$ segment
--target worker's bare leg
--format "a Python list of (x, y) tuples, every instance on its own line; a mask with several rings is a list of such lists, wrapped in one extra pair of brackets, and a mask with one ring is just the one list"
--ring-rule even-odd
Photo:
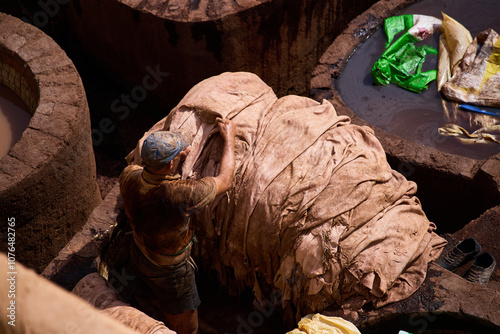
[(167, 323), (168, 328), (174, 331), (178, 334), (198, 334), (198, 310), (190, 310), (183, 313), (174, 315), (164, 313), (164, 316)]

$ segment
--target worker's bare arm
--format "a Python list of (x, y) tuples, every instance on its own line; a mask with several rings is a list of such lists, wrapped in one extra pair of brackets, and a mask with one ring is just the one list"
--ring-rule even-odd
[(232, 185), (234, 174), (235, 163), (234, 146), (236, 130), (236, 125), (228, 119), (217, 118), (216, 123), (219, 129), (221, 135), (224, 140), (224, 144), (222, 157), (220, 171), (219, 175), (215, 177), (217, 188), (216, 194), (218, 195), (223, 193), (230, 189)]

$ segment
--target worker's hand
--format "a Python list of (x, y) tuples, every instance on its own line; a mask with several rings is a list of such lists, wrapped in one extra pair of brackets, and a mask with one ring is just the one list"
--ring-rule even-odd
[(234, 140), (236, 132), (236, 126), (233, 122), (228, 119), (217, 118), (216, 121), (219, 131), (225, 142), (232, 141)]
[(215, 177), (216, 187), (216, 194), (217, 196), (229, 190), (232, 186), (234, 176), (235, 164), (235, 143), (236, 125), (228, 119), (217, 118), (216, 121), (219, 131), (224, 141), (222, 156), (219, 174)]

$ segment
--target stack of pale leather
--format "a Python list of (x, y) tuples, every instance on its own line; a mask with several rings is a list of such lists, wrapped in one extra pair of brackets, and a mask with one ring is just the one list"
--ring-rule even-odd
[(231, 118), (237, 125), (235, 187), (196, 216), (199, 256), (218, 272), (221, 283), (231, 288), (246, 286), (252, 288), (258, 301), (264, 304), (272, 301), (296, 322), (302, 315), (320, 311), (332, 304), (356, 309), (370, 301), (377, 307), (406, 298), (416, 290), (425, 278), (428, 263), (439, 256), (446, 241), (434, 233), (435, 225), (428, 221), (415, 194), (417, 186), (389, 167), (383, 149), (369, 128), (350, 124), (349, 117), (338, 115), (328, 100), (320, 103), (306, 97), (288, 96), (278, 99), (270, 87), (253, 74), (241, 72), (223, 74), (205, 80), (193, 87), (168, 116), (153, 126), (127, 158), (129, 163), (141, 163), (139, 148), (148, 134), (157, 130), (185, 128), (196, 134), (192, 144), (193, 148), (183, 167), (182, 178), (198, 178), (217, 175), (221, 156), (222, 139), (215, 133), (214, 118), (219, 117)]
[(118, 294), (104, 278), (95, 273), (85, 276), (75, 287), (72, 294), (50, 281), (41, 277), (35, 272), (20, 263), (10, 261), (5, 253), (0, 253), (0, 266), (10, 270), (4, 270), (0, 275), (0, 288), (6, 295), (0, 299), (0, 307), (7, 311), (0, 324), (0, 332), (8, 334), (25, 333), (39, 334), (56, 333), (109, 333), (132, 334), (136, 333), (151, 334), (176, 334), (162, 323), (123, 302)]

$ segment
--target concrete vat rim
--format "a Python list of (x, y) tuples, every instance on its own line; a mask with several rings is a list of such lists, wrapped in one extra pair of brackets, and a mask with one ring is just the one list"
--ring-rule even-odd
[[(86, 104), (78, 103), (64, 96), (85, 95), (84, 89), (78, 74), (71, 61), (60, 47), (50, 38), (34, 27), (18, 19), (0, 12), (0, 26), (9, 26), (0, 35), (0, 63), (4, 64), (8, 62), (11, 68), (16, 72), (14, 76), (21, 79), (21, 87), (13, 87), (2, 80), (10, 88), (25, 102), (32, 117), (27, 127), (20, 138), (5, 156), (0, 159), (0, 194), (25, 178), (35, 173), (37, 168), (48, 163), (68, 141), (73, 124), (67, 123), (67, 114), (76, 113), (78, 108), (84, 108), (88, 111)], [(23, 147), (32, 147), (35, 140), (54, 141), (61, 145), (54, 145), (48, 150), (44, 150), (27, 152)], [(7, 167), (16, 162), (16, 170)], [(19, 32), (12, 35), (11, 31), (17, 28)], [(79, 118), (73, 117), (75, 123)], [(26, 86), (22, 86), (23, 80)], [(52, 119), (49, 123), (48, 117)]]
[[(0, 215), (5, 228), (8, 221), (15, 221), (16, 237), (16, 260), (40, 272), (85, 222), (92, 210), (101, 200), (96, 175), (96, 168), (91, 135), (90, 113), (82, 81), (72, 61), (53, 39), (37, 28), (10, 15), (0, 13), (0, 54), (1, 80), (27, 103), (32, 116), (20, 139), (0, 161)], [(3, 242), (0, 249), (6, 252), (7, 242)], [(2, 240), (7, 238), (6, 232)]]
[(138, 11), (151, 14), (160, 18), (171, 20), (177, 22), (203, 22), (217, 20), (224, 18), (225, 16), (232, 15), (250, 8), (264, 4), (274, 0), (258, 0), (246, 1), (241, 4), (234, 1), (220, 0), (216, 3), (212, 3), (196, 1), (184, 1), (184, 4), (173, 3), (161, 4), (152, 1), (130, 0), (115, 0), (123, 5)]

